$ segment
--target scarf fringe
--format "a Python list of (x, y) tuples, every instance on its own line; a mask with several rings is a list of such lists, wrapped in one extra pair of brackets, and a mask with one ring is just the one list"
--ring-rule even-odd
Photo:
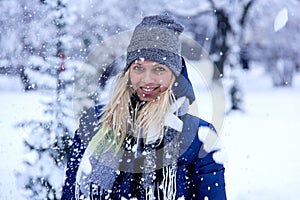
[(145, 199), (148, 200), (152, 200), (156, 199), (154, 189), (155, 191), (155, 187), (157, 192), (163, 195), (157, 195), (157, 200), (175, 200), (176, 196), (176, 181), (177, 165), (175, 164), (173, 164), (169, 166), (163, 168), (163, 180), (159, 183), (154, 186), (152, 185), (146, 188), (146, 195)]

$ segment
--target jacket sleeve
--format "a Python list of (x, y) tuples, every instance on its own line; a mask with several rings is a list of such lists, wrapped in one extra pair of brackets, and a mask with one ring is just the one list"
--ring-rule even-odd
[(62, 191), (62, 196), (61, 200), (75, 200), (76, 175), (82, 158), (88, 144), (91, 139), (99, 129), (99, 125), (98, 122), (100, 118), (100, 112), (101, 106), (97, 106), (88, 109), (85, 114), (81, 117), (78, 130), (76, 130), (71, 147), (66, 169), (66, 175), (65, 180)]
[(224, 172), (225, 170), (223, 165), (219, 164), (214, 161), (213, 156), (214, 152), (212, 152), (208, 154), (203, 158), (198, 158), (191, 168), (191, 185), (193, 193), (195, 197), (195, 199), (204, 200), (202, 199), (217, 200), (225, 200), (226, 198), (225, 185), (224, 176)]
[(200, 148), (198, 154), (193, 162), (190, 167), (191, 188), (193, 192), (192, 192), (195, 198), (201, 200), (205, 199), (214, 200), (225, 200), (226, 198), (225, 184), (224, 175), (225, 169), (220, 158), (221, 149), (219, 143), (215, 129), (209, 123), (209, 126), (204, 128), (200, 126), (198, 133), (198, 137), (196, 140), (197, 146), (199, 145)]
[(75, 200), (75, 195), (76, 177), (77, 171), (79, 167), (81, 159), (84, 153), (85, 149), (84, 145), (81, 141), (80, 136), (76, 130), (75, 134), (71, 148), (70, 152), (66, 169), (66, 177), (64, 185), (63, 184), (62, 195), (61, 200)]

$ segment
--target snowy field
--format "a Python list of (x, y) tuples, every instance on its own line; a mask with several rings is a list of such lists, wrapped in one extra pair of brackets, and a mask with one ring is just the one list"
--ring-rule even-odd
[(300, 159), (298, 146), (300, 137), (299, 133), (300, 127), (299, 119), (300, 107), (300, 74), (298, 73), (293, 87), (281, 88), (273, 88), (269, 77), (265, 75), (259, 69), (249, 74), (244, 74), (240, 80), (244, 89), (245, 109), (244, 113), (232, 113), (226, 117), (223, 135), (223, 140), (229, 157), (226, 176), (228, 188), (228, 195), (229, 199), (247, 200), (297, 200), (300, 196)]
[[(239, 112), (231, 113), (226, 116), (222, 134), (223, 143), (228, 154), (228, 160), (226, 164), (226, 172), (227, 192), (229, 200), (298, 200), (300, 196), (300, 162), (299, 149), (295, 148), (299, 145), (299, 137), (300, 124), (299, 120), (300, 106), (300, 74), (298, 73), (293, 87), (281, 88), (273, 88), (269, 77), (264, 74), (262, 70), (255, 70), (246, 74), (242, 74), (240, 79), (242, 87), (244, 91), (244, 112)], [(18, 79), (8, 79), (4, 76), (0, 76), (0, 97), (1, 101), (0, 108), (0, 125), (1, 129), (0, 152), (1, 161), (0, 164), (0, 200), (23, 200), (16, 186), (17, 182), (14, 173), (19, 169), (23, 153), (22, 138), (24, 135), (24, 130), (14, 128), (15, 124), (24, 120), (41, 117), (42, 107), (39, 102), (42, 96), (35, 92), (22, 92), (21, 85)]]

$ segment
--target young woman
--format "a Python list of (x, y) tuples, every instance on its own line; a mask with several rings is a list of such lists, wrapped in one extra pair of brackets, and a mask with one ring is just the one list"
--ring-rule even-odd
[(184, 28), (168, 15), (146, 16), (135, 29), (128, 48), (126, 64), (125, 69), (116, 76), (110, 100), (106, 105), (101, 105), (88, 109), (85, 115), (81, 118), (79, 127), (75, 134), (66, 171), (66, 178), (63, 190), (62, 199), (162, 199), (214, 199), (221, 200), (226, 198), (224, 175), (224, 166), (216, 161), (214, 155), (219, 152), (217, 148), (208, 148), (205, 144), (205, 136), (208, 132), (216, 134), (211, 124), (195, 116), (189, 114), (189, 107), (195, 99), (193, 88), (189, 80), (184, 60), (180, 55), (181, 46), (179, 36)]

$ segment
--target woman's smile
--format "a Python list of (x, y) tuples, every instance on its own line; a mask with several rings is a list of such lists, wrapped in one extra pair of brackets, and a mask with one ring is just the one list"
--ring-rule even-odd
[(140, 87), (145, 93), (149, 94), (155, 92), (155, 90), (159, 89), (159, 85), (158, 87), (152, 86), (143, 86), (145, 87)]

